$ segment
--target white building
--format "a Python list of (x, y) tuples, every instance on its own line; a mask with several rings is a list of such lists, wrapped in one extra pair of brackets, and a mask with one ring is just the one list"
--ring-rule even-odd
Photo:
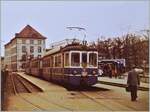
[(42, 57), (44, 55), (45, 47), (45, 41), (46, 37), (43, 36), (29, 25), (27, 25), (20, 33), (16, 33), (15, 37), (8, 42), (5, 46), (5, 66), (6, 64), (8, 65), (8, 69), (13, 71), (17, 71), (24, 70), (25, 66), (25, 61), (26, 63), (27, 58), (32, 57), (36, 58), (37, 57)]

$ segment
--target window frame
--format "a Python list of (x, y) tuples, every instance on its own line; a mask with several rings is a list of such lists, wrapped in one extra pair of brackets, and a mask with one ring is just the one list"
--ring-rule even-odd
[[(22, 47), (22, 53), (26, 53), (27, 49), (27, 48), (24, 44)], [(23, 48), (24, 48), (24, 49), (23, 50)]]
[[(38, 53), (42, 53), (42, 47), (40, 46), (38, 46)], [(40, 48), (40, 49), (39, 50), (39, 48)]]
[(30, 39), (30, 44), (34, 44), (34, 39)]
[[(70, 62), (70, 68), (82, 68), (81, 63), (82, 60), (80, 59), (82, 58), (81, 55), (81, 51), (70, 51), (70, 56), (69, 54), (70, 60), (69, 59)], [(71, 65), (72, 63), (71, 64), (72, 58), (72, 53), (79, 53), (79, 57), (80, 61), (79, 62), (79, 66), (73, 66)]]
[[(90, 51), (89, 53), (88, 51), (88, 68), (98, 68), (98, 52), (94, 51)], [(92, 54), (92, 53), (96, 54), (97, 62), (96, 61), (96, 66), (94, 67), (95, 66), (90, 66), (90, 54)]]
[(22, 44), (26, 44), (26, 39), (22, 39)]
[[(30, 46), (30, 53), (34, 53), (34, 46)], [(31, 51), (31, 47), (33, 47), (33, 51)]]
[[(53, 59), (54, 59), (53, 67), (55, 67), (55, 68), (62, 68), (62, 54), (57, 54), (53, 56)], [(61, 59), (61, 64), (60, 64), (61, 66), (59, 66), (57, 64), (58, 63), (58, 57), (60, 56), (60, 59)], [(56, 65), (57, 65), (57, 66)]]
[(82, 58), (82, 54), (84, 54), (84, 52), (87, 56), (86, 63), (87, 61), (87, 66), (85, 67), (88, 67), (89, 62), (89, 58), (88, 51), (82, 51), (81, 54), (81, 67), (84, 67), (82, 65), (83, 61)]
[[(70, 66), (70, 52), (65, 52), (64, 55), (64, 67), (71, 67)], [(66, 63), (66, 54), (68, 54), (68, 61), (69, 65), (67, 66), (66, 65), (65, 61)]]
[(42, 40), (37, 40), (38, 42), (37, 41), (38, 45), (40, 45), (42, 44)]

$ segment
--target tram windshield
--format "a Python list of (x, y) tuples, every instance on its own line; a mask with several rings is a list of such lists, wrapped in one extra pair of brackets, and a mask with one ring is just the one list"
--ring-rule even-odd
[(89, 56), (89, 67), (97, 67), (97, 54), (95, 53), (90, 53)]
[(87, 65), (87, 53), (82, 53), (82, 67), (86, 67)]
[(80, 66), (80, 53), (71, 53), (71, 66)]

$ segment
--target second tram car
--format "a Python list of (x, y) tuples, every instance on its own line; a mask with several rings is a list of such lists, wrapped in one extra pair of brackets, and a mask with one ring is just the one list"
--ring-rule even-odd
[(30, 64), (31, 64), (30, 60), (27, 60), (26, 63), (25, 72), (28, 74), (32, 73), (31, 72)]
[(37, 77), (43, 77), (41, 76), (42, 72), (42, 62), (41, 58), (37, 58), (39, 59), (34, 59), (31, 61), (30, 68), (30, 74)]

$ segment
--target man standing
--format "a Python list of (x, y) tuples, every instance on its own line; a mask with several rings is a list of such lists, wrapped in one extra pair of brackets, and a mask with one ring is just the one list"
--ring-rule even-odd
[(99, 76), (102, 76), (103, 75), (103, 71), (101, 65), (98, 70), (99, 74)]
[(133, 70), (131, 70), (128, 74), (127, 84), (130, 89), (131, 95), (131, 101), (136, 101), (137, 95), (137, 91), (138, 87), (140, 84), (140, 80), (139, 75), (135, 70), (134, 68)]

